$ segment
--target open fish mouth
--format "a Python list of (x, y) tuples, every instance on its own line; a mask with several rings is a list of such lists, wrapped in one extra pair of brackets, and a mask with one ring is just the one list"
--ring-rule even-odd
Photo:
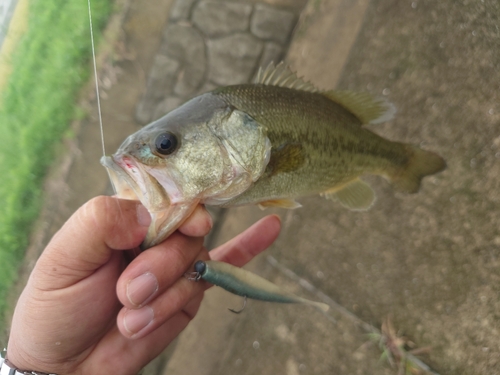
[[(124, 199), (139, 200), (142, 204), (146, 206), (147, 197), (145, 193), (145, 186), (143, 177), (141, 173), (141, 169), (131, 160), (121, 158), (117, 160), (112, 156), (103, 156), (101, 159), (101, 164), (105, 166), (116, 194), (120, 198)], [(131, 172), (127, 173), (124, 167), (125, 164)]]
[(118, 198), (134, 200), (138, 200), (144, 205), (151, 215), (152, 221), (148, 230), (146, 237), (141, 245), (143, 250), (156, 245), (160, 243), (178, 228), (191, 213), (199, 202), (199, 200), (188, 202), (183, 202), (176, 199), (173, 204), (164, 186), (144, 168), (130, 156), (116, 155), (111, 156), (103, 156), (100, 163), (106, 168), (115, 191)]

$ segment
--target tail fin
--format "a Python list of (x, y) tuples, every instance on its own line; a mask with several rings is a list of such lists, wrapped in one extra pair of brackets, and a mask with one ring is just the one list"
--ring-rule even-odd
[(410, 193), (415, 193), (419, 190), (421, 181), (423, 177), (437, 173), (445, 169), (446, 167), (446, 161), (438, 155), (432, 152), (423, 150), (417, 147), (409, 145), (405, 145), (409, 154), (409, 161), (404, 168), (401, 169), (389, 177), (394, 187), (399, 191)]

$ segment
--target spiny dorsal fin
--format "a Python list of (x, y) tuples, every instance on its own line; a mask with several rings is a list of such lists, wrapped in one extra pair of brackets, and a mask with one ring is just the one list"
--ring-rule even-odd
[(317, 92), (319, 91), (312, 83), (308, 82), (297, 76), (295, 72), (292, 72), (288, 66), (283, 62), (279, 63), (276, 67), (272, 61), (265, 69), (260, 68), (254, 81), (254, 83), (282, 87), (311, 92)]
[(361, 93), (349, 91), (330, 91), (326, 92), (322, 92), (323, 95), (341, 105), (352, 113), (360, 120), (362, 124), (375, 124), (384, 122), (392, 119), (396, 111), (395, 106), (383, 98), (375, 97), (368, 93), (362, 92)]
[(306, 81), (302, 78), (298, 77), (296, 73), (291, 71), (289, 67), (283, 62), (275, 66), (272, 61), (265, 69), (260, 68), (255, 79), (254, 83), (275, 86), (283, 87), (315, 93), (320, 93), (331, 100), (341, 105), (352, 113), (360, 120), (362, 124), (375, 124), (384, 122), (392, 119), (396, 111), (395, 107), (389, 102), (383, 98), (375, 97), (368, 93), (360, 93), (348, 91), (329, 91), (323, 92), (319, 90), (311, 83)]

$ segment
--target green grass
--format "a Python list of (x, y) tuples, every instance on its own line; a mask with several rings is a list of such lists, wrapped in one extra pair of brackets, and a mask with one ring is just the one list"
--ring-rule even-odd
[[(19, 266), (29, 241), (30, 230), (39, 213), (43, 178), (55, 155), (54, 151), (77, 112), (76, 103), (79, 90), (89, 77), (91, 56), (87, 4), (87, 0), (31, 0), (29, 7), (29, 28), (17, 47), (12, 59), (13, 69), (0, 101), (0, 288), (0, 317), (3, 321), (6, 296), (17, 276)], [(101, 29), (112, 10), (112, 0), (92, 0), (92, 13), (95, 31)]]

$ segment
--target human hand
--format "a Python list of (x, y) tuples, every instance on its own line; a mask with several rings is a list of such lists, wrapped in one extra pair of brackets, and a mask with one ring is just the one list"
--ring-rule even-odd
[(168, 345), (187, 325), (199, 308), (206, 283), (193, 283), (182, 276), (196, 260), (214, 259), (241, 266), (265, 249), (276, 239), (280, 229), (279, 217), (268, 216), (222, 246), (208, 253), (203, 247), (203, 238), (211, 229), (212, 219), (202, 206), (198, 207), (190, 218), (173, 234), (162, 243), (141, 253), (129, 263), (128, 250), (137, 249), (144, 238), (151, 219), (145, 208), (137, 202), (108, 197), (98, 197), (85, 204), (71, 217), (53, 238), (39, 259), (16, 306), (9, 340), (7, 357), (12, 364), (21, 369), (55, 373), (60, 375), (75, 374), (137, 374), (141, 368), (165, 349)]

